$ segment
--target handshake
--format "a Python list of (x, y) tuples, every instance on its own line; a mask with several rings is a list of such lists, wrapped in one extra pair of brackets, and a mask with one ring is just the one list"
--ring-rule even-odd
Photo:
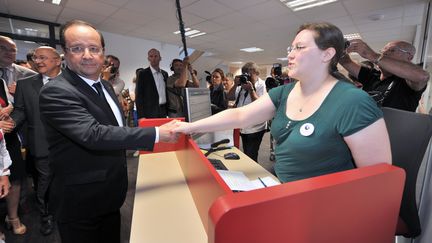
[(189, 134), (193, 131), (191, 129), (192, 127), (192, 123), (182, 122), (178, 120), (174, 120), (172, 121), (164, 124), (160, 126), (159, 127), (159, 140), (160, 142), (164, 142), (175, 143), (178, 139), (181, 134)]

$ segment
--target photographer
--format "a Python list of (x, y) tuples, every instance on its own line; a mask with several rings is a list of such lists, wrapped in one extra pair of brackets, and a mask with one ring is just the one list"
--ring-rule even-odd
[(347, 53), (356, 52), (362, 57), (372, 62), (378, 67), (379, 71), (362, 66), (352, 61), (349, 55), (344, 55), (339, 62), (343, 67), (363, 85), (363, 89), (373, 97), (379, 106), (389, 107), (409, 111), (415, 111), (422, 94), (426, 87), (429, 76), (428, 72), (411, 62), (415, 54), (415, 49), (413, 45), (407, 42), (401, 41), (388, 42), (378, 54), (365, 43), (361, 39), (351, 40), (346, 50)]
[(105, 61), (103, 69), (102, 68), (101, 78), (110, 82), (114, 89), (115, 93), (121, 102), (121, 92), (124, 88), (125, 86), (125, 82), (119, 77), (120, 59), (115, 56), (111, 55), (107, 55), (105, 59)]
[[(257, 64), (253, 62), (247, 62), (242, 68), (242, 75), (237, 76), (235, 79), (235, 84), (238, 86), (235, 90), (235, 95), (236, 99), (235, 103), (235, 107), (241, 107), (249, 104), (253, 102), (268, 92), (266, 90), (265, 82), (258, 77), (259, 73)], [(242, 139), (243, 148), (243, 152), (252, 159), (258, 162), (258, 152), (264, 133), (266, 129), (266, 121), (240, 130), (240, 134)]]

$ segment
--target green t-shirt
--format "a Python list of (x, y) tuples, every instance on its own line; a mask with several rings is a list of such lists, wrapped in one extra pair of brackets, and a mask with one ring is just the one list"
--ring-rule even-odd
[(373, 100), (367, 93), (344, 81), (338, 81), (327, 96), (317, 111), (305, 120), (291, 120), (286, 115), (286, 104), (288, 96), (296, 83), (292, 83), (270, 90), (269, 95), (275, 107), (276, 111), (271, 127), (271, 133), (276, 142), (275, 151), (276, 160), (275, 169), (278, 178), (283, 182), (287, 182), (316, 176), (351, 169), (355, 167), (349, 148), (343, 138), (353, 134), (375, 122), (383, 116), (382, 112)]

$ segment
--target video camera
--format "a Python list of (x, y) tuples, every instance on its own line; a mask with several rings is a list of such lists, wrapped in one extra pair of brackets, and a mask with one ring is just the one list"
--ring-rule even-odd
[(278, 85), (283, 85), (285, 80), (283, 79), (282, 74), (282, 64), (278, 63), (274, 63), (273, 66), (273, 70), (274, 78), (272, 77), (268, 77), (265, 82), (267, 90), (269, 90), (273, 88), (280, 86)]
[(210, 72), (206, 71), (203, 71), (207, 74), (206, 78), (206, 82), (210, 83), (211, 84), (212, 83), (211, 79), (211, 75), (212, 76)]

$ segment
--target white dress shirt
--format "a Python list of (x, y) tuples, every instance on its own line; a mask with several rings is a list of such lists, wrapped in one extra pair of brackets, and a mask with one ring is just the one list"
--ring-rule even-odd
[[(103, 85), (101, 85), (104, 93), (104, 95), (110, 107), (114, 114), (118, 124), (122, 127), (124, 126), (123, 121), (123, 117), (122, 113), (120, 109), (110, 95)], [(92, 85), (97, 82), (100, 82), (100, 78), (96, 81), (89, 79), (86, 78), (79, 75), (94, 91), (98, 94), (97, 90)]]
[(159, 95), (159, 105), (167, 104), (166, 103), (166, 84), (165, 86), (164, 78), (161, 71), (159, 71), (155, 70), (151, 65), (150, 68), (154, 78), (156, 87)]

